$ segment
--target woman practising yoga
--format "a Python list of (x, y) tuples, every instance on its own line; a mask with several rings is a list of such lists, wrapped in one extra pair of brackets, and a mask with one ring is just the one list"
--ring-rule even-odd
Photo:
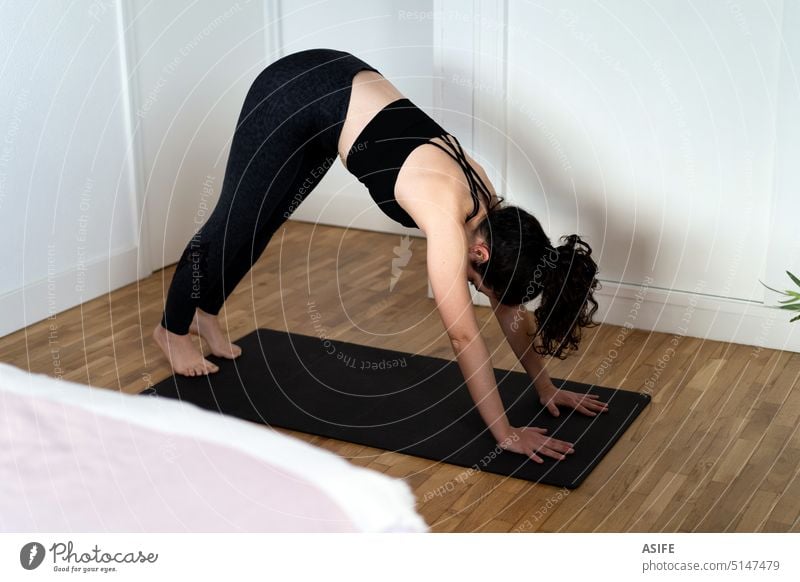
[[(199, 333), (215, 356), (235, 359), (242, 351), (227, 339), (216, 317), (224, 302), (264, 250), (273, 234), (322, 178), (338, 155), (349, 171), (365, 184), (383, 212), (404, 226), (418, 227), (426, 233), (428, 274), (435, 301), (472, 398), (497, 442), (503, 447), (543, 463), (540, 454), (563, 460), (573, 444), (547, 437), (543, 428), (510, 426), (498, 391), (489, 352), (479, 332), (468, 284), (487, 295), (508, 342), (531, 378), (543, 405), (556, 416), (559, 404), (593, 416), (608, 409), (597, 397), (557, 389), (545, 371), (542, 355), (563, 358), (579, 344), (581, 327), (590, 326), (597, 304), (593, 297), (597, 268), (588, 245), (576, 235), (561, 238), (564, 244), (554, 249), (536, 218), (519, 208), (502, 205), (481, 166), (465, 153), (458, 141), (406, 98), (374, 68), (349, 53), (316, 48), (283, 57), (263, 70), (249, 90), (234, 134), (219, 201), (211, 216), (188, 244), (177, 265), (166, 301), (165, 311), (153, 335), (176, 373), (191, 376), (217, 372), (217, 366), (205, 359), (187, 333)], [(541, 304), (532, 315), (522, 304), (540, 296)]]

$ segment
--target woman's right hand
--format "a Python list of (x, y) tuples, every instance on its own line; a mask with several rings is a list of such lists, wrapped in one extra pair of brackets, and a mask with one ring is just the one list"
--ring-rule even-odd
[(541, 463), (545, 462), (539, 455), (547, 456), (559, 460), (564, 460), (568, 454), (575, 452), (571, 443), (546, 436), (547, 429), (535, 427), (526, 427), (516, 428), (512, 427), (507, 436), (498, 443), (501, 448), (530, 457), (534, 462)]

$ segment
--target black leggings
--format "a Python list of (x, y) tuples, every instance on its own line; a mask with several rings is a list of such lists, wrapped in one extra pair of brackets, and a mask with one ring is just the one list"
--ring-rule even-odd
[(187, 334), (197, 307), (208, 313), (217, 314), (227, 298), (263, 252), (274, 233), (321, 180), (338, 155), (338, 140), (347, 111), (353, 78), (361, 70), (378, 70), (346, 52), (323, 49), (314, 49), (288, 55), (273, 63), (260, 73), (249, 90), (234, 134), (219, 200), (209, 219), (192, 238), (180, 258), (169, 289), (161, 325), (175, 334)]

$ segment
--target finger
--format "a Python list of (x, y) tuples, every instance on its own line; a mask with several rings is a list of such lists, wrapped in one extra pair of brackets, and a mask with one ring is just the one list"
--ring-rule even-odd
[(544, 460), (538, 455), (534, 452), (530, 452), (529, 456), (532, 460), (540, 464), (544, 462)]
[(543, 434), (547, 433), (548, 429), (539, 427), (528, 427), (524, 430), (528, 430)]
[(587, 402), (589, 403), (584, 403), (584, 406), (592, 410), (600, 411), (608, 409), (608, 405), (602, 403), (594, 402)]
[(568, 454), (566, 453), (574, 452), (573, 445), (570, 443), (551, 438), (543, 443), (543, 446), (547, 447), (561, 453)]
[(560, 413), (557, 405), (556, 405), (552, 400), (547, 403), (547, 408), (551, 415), (558, 417), (560, 416)]
[(597, 400), (599, 397), (596, 395), (590, 394), (576, 393), (572, 393), (572, 395), (576, 400), (585, 401), (590, 401)]
[(541, 454), (558, 460), (562, 460), (566, 459), (565, 455), (558, 451), (543, 445), (543, 446), (536, 450), (536, 452)]
[(593, 417), (597, 415), (597, 413), (590, 410), (582, 405), (577, 405), (579, 406), (576, 406), (575, 410), (587, 416)]
[(599, 403), (598, 397), (593, 395), (579, 395), (577, 399), (580, 403), (586, 404), (591, 403)]

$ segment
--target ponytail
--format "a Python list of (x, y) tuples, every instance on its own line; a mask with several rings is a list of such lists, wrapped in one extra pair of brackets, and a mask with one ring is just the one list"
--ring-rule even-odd
[(595, 276), (599, 269), (591, 256), (592, 248), (576, 234), (562, 237), (563, 245), (553, 248), (539, 221), (532, 215), (518, 207), (509, 206), (500, 208), (491, 208), (478, 228), (490, 248), (489, 260), (482, 263), (473, 262), (472, 267), (482, 276), (484, 285), (491, 289), (501, 304), (519, 307), (541, 296), (541, 303), (534, 311), (538, 329), (532, 337), (534, 351), (542, 355), (550, 355), (562, 359), (577, 348), (581, 337), (581, 328), (597, 326), (591, 319), (599, 307), (592, 294), (599, 284)]
[(593, 295), (599, 283), (595, 277), (598, 271), (597, 265), (591, 257), (592, 249), (577, 234), (561, 237), (565, 244), (550, 250), (550, 256), (553, 261), (553, 268), (543, 270), (544, 279), (540, 295), (541, 303), (534, 311), (537, 327), (538, 345), (534, 345), (534, 350), (541, 355), (549, 355), (564, 360), (569, 353), (576, 350), (580, 341), (582, 328), (599, 325), (591, 319), (598, 309), (598, 304)]

